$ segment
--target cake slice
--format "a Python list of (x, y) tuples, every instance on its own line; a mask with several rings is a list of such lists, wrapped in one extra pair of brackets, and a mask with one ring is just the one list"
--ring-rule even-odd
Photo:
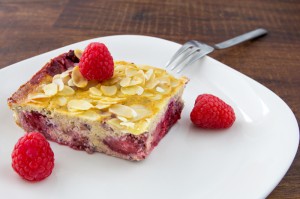
[(81, 52), (77, 50), (71, 50), (51, 60), (26, 83), (19, 88), (8, 100), (9, 107), (13, 110), (16, 123), (27, 132), (37, 131), (43, 134), (48, 139), (78, 150), (84, 150), (90, 153), (99, 152), (125, 159), (138, 161), (144, 159), (167, 133), (170, 128), (180, 119), (180, 115), (183, 108), (182, 94), (188, 78), (176, 78), (169, 74), (165, 70), (149, 66), (140, 66), (123, 61), (114, 62), (114, 74), (111, 79), (101, 82), (86, 80), (81, 74), (78, 67)]

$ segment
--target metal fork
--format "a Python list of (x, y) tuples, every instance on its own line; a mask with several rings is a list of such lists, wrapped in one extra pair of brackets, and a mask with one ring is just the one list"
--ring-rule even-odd
[(185, 68), (193, 63), (199, 59), (212, 52), (216, 49), (224, 49), (241, 43), (250, 40), (267, 34), (267, 30), (260, 28), (255, 30), (254, 30), (233, 38), (220, 43), (216, 44), (212, 46), (206, 44), (195, 40), (191, 40), (182, 45), (182, 46), (172, 57), (167, 63), (165, 66), (167, 68), (170, 66), (172, 66), (170, 70), (173, 70), (182, 64), (182, 67), (175, 72), (179, 73)]

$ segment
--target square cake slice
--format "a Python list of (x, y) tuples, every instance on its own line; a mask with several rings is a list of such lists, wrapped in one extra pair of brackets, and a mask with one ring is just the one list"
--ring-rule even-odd
[(149, 66), (140, 66), (123, 61), (114, 62), (114, 74), (112, 78), (103, 82), (89, 81), (84, 78), (79, 71), (78, 64), (80, 57), (80, 51), (70, 51), (52, 59), (26, 83), (19, 88), (8, 100), (9, 107), (13, 110), (16, 123), (27, 132), (40, 132), (48, 139), (78, 150), (84, 150), (89, 153), (96, 152), (102, 152), (106, 154), (125, 159), (138, 161), (144, 159), (167, 133), (170, 128), (180, 119), (180, 115), (183, 108), (183, 102), (181, 97), (188, 78), (176, 78), (169, 74), (165, 70)]

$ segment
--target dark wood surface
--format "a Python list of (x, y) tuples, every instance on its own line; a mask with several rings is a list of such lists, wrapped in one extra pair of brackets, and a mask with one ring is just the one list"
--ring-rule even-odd
[[(54, 0), (50, 1), (42, 0), (0, 0), (0, 68), (4, 67), (27, 58), (76, 42), (97, 37), (119, 34), (138, 34), (159, 37), (181, 43), (191, 39), (195, 39), (213, 44), (253, 29), (259, 27), (266, 28), (269, 32), (268, 36), (225, 50), (215, 52), (210, 56), (247, 75), (266, 86), (282, 98), (292, 109), (299, 124), (300, 118), (300, 5), (299, 0), (263, 0), (233, 0), (229, 1), (221, 0), (207, 1), (161, 0), (157, 1), (145, 0), (114, 0), (108, 1), (84, 0)], [(284, 178), (268, 198), (300, 198), (300, 155), (298, 151), (294, 162)]]

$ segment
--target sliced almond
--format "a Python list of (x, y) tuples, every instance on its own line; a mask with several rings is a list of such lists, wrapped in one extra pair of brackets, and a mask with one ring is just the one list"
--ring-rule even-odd
[(102, 85), (101, 88), (102, 93), (107, 96), (112, 96), (116, 94), (117, 92), (117, 87), (114, 85), (110, 86), (106, 86)]
[(116, 63), (115, 66), (114, 70), (117, 71), (125, 71), (126, 67), (127, 68), (126, 64), (128, 63), (123, 63), (119, 62), (121, 63)]
[(152, 78), (146, 83), (145, 87), (149, 89), (153, 89), (154, 88), (159, 84), (159, 80), (155, 79), (152, 79)]
[(141, 95), (144, 91), (143, 87), (139, 86), (132, 86), (128, 87), (121, 87), (121, 92), (126, 95), (137, 95), (135, 94)]
[(163, 76), (159, 78), (158, 79), (161, 85), (170, 85), (171, 83), (169, 76), (165, 75), (167, 76)]
[(148, 70), (147, 70), (145, 74), (146, 81), (147, 79), (148, 81), (151, 77), (153, 73), (153, 69), (152, 68)]
[(164, 85), (162, 86), (158, 86), (156, 87), (156, 91), (162, 94), (169, 94), (170, 93), (172, 88), (170, 86)]
[(57, 100), (57, 104), (60, 106), (65, 106), (67, 103), (67, 98), (65, 97), (58, 97)]
[(109, 104), (97, 103), (97, 105), (93, 106), (96, 108), (100, 110), (107, 108), (111, 106), (111, 104)]
[(28, 97), (29, 100), (38, 99), (42, 99), (49, 98), (49, 96), (43, 93), (35, 93), (33, 94), (29, 94)]
[(152, 111), (148, 109), (146, 109), (148, 108), (142, 105), (131, 105), (130, 107), (134, 109), (137, 113), (137, 116), (131, 121), (137, 121), (150, 116), (152, 115)]
[(65, 85), (63, 89), (63, 90), (58, 92), (58, 95), (63, 96), (70, 96), (75, 94), (75, 91), (70, 87), (66, 85)]
[(166, 91), (164, 89), (158, 86), (157, 85), (156, 90), (157, 92), (164, 93)]
[(73, 111), (88, 110), (94, 106), (89, 102), (85, 100), (70, 100), (67, 105), (68, 109), (68, 110)]
[(60, 78), (53, 79), (55, 78), (53, 78), (52, 82), (58, 86), (58, 91), (62, 91), (64, 87), (64, 83), (62, 79)]
[(81, 52), (83, 51), (79, 49), (75, 49), (74, 52), (75, 56), (79, 59), (81, 58), (83, 52)]
[(71, 71), (72, 73), (73, 68), (71, 68), (67, 70), (60, 74), (61, 78), (70, 77)]
[(74, 84), (72, 79), (69, 79), (67, 83), (68, 86), (75, 86), (75, 84)]
[(83, 88), (87, 86), (88, 82), (88, 80), (83, 77), (79, 69), (79, 66), (75, 66), (73, 69), (72, 73), (72, 77), (73, 83), (74, 85), (80, 88)]
[(117, 116), (118, 119), (123, 122), (127, 122), (128, 121), (125, 117), (119, 116)]
[(129, 86), (135, 86), (133, 85), (143, 84), (145, 81), (143, 76), (134, 76), (131, 80)]
[(137, 86), (138, 88), (136, 92), (137, 95), (142, 95), (144, 91), (144, 88), (140, 86)]
[(109, 125), (117, 127), (121, 129), (125, 127), (121, 125), (120, 124), (121, 121), (117, 118), (114, 118), (107, 121), (107, 122)]
[(123, 105), (119, 104), (115, 104), (117, 105), (114, 105), (109, 108), (109, 112), (116, 114), (118, 116), (120, 116), (128, 118), (133, 118), (137, 116), (137, 114), (135, 110), (128, 106)]
[(158, 74), (156, 75), (161, 76), (165, 74), (167, 74), (166, 70), (165, 70), (161, 68), (155, 68), (155, 72), (154, 70), (155, 74)]
[(116, 84), (122, 80), (122, 78), (118, 76), (115, 76), (113, 77), (108, 80), (106, 80), (106, 81), (108, 85), (112, 85)]
[(90, 95), (95, 96), (100, 96), (98, 97), (102, 96), (102, 93), (98, 88), (94, 87), (90, 87), (89, 90)]
[(33, 99), (29, 100), (30, 103), (39, 104), (41, 105), (47, 102), (49, 102), (49, 98), (42, 98), (44, 99), (41, 98), (39, 99)]
[(130, 77), (135, 76), (138, 72), (139, 70), (132, 68), (127, 68), (126, 67), (125, 72), (126, 77)]
[(57, 84), (53, 83), (52, 83), (45, 85), (43, 88), (44, 93), (48, 96), (55, 96), (53, 95), (57, 94), (58, 90), (58, 88)]
[(130, 77), (127, 77), (123, 78), (120, 82), (120, 86), (122, 87), (126, 87), (130, 85), (131, 79)]
[(53, 76), (52, 80), (59, 79), (61, 79), (61, 74), (57, 74)]

